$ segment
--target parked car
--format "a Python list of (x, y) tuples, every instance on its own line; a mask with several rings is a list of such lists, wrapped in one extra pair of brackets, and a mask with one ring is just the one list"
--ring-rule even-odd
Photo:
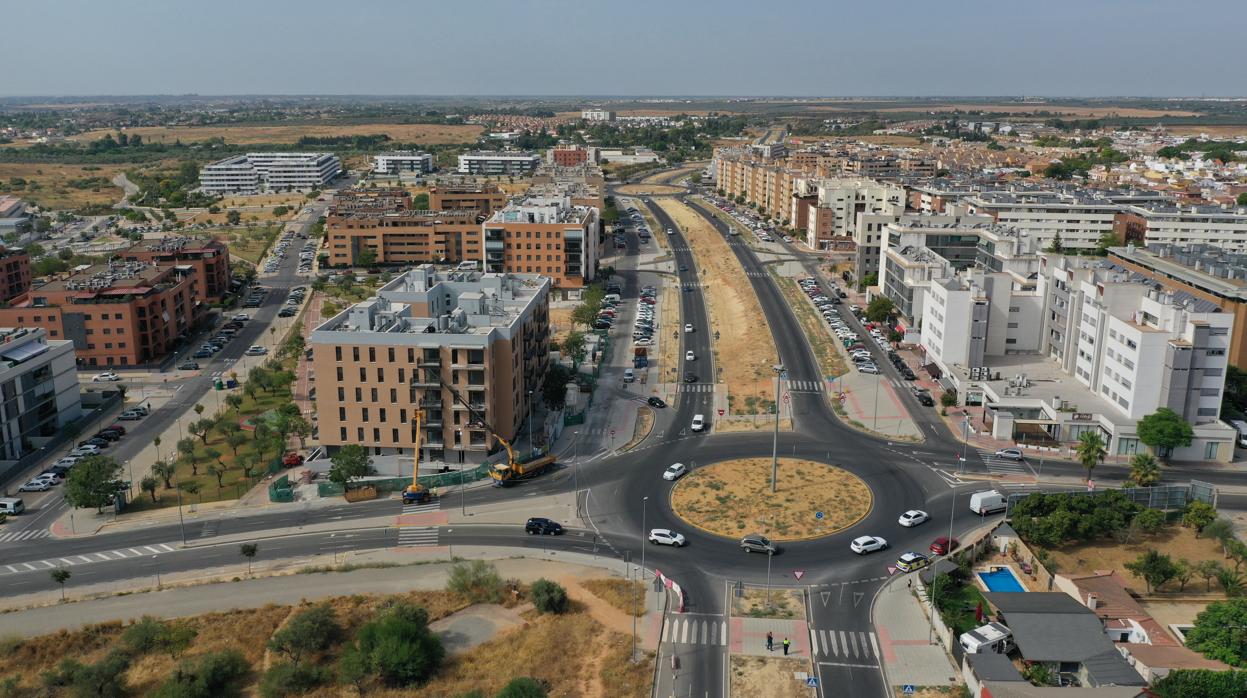
[(184, 362), (177, 367), (178, 370), (198, 370), (200, 367), (199, 363), (195, 361), (188, 361)]
[(121, 380), (120, 376), (113, 372), (109, 371), (97, 374), (92, 378), (92, 382), (116, 382)]
[(685, 538), (682, 534), (666, 529), (652, 529), (649, 534), (648, 539), (652, 544), (660, 544), (669, 545), (675, 547), (681, 547), (686, 543)]
[(22, 485), (18, 488), (18, 492), (40, 492), (49, 490), (53, 485), (46, 479), (34, 479)]
[(119, 415), (118, 419), (129, 421), (134, 421), (142, 419), (144, 415), (134, 410), (125, 410)]
[(266, 355), (268, 352), (267, 348), (259, 345), (251, 345), (245, 352), (246, 355), (251, 356), (257, 356)]
[(526, 533), (540, 535), (558, 535), (563, 533), (563, 527), (559, 523), (546, 518), (534, 517), (527, 520), (525, 527)]

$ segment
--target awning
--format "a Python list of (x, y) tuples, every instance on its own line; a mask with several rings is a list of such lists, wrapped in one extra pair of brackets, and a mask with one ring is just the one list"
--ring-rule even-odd
[(10, 348), (0, 348), (0, 356), (7, 360), (18, 362), (23, 362), (45, 352), (49, 349), (48, 345), (38, 342), (33, 341)]

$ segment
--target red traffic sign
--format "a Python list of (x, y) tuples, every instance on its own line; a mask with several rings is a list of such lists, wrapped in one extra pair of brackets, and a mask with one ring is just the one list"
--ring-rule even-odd
[(843, 403), (847, 400), (847, 394), (843, 392), (841, 392), (838, 397), (839, 401)]
[(789, 401), (790, 397), (788, 393), (784, 393), (783, 397), (783, 401), (786, 405)]
[(719, 416), (723, 416), (725, 414), (725, 410), (723, 409), (718, 409), (717, 412)]
[(799, 582), (806, 572), (804, 570), (794, 570), (793, 575)]
[(613, 437), (614, 437), (616, 433), (615, 429), (612, 428), (610, 431), (610, 436)]

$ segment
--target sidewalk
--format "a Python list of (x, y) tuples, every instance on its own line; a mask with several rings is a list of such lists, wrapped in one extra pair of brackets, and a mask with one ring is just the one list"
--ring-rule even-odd
[(909, 584), (909, 575), (898, 574), (883, 585), (872, 606), (872, 619), (879, 642), (888, 686), (906, 685), (933, 686), (958, 683), (959, 672), (941, 646), (928, 638), (930, 624)]

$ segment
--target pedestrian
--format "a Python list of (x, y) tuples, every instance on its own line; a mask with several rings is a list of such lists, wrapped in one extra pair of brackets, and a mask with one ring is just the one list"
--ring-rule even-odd
[(766, 649), (769, 651), (773, 651), (773, 633), (769, 630), (766, 637)]
[(789, 654), (790, 642), (786, 637), (783, 641), (783, 651), (785, 656)]

